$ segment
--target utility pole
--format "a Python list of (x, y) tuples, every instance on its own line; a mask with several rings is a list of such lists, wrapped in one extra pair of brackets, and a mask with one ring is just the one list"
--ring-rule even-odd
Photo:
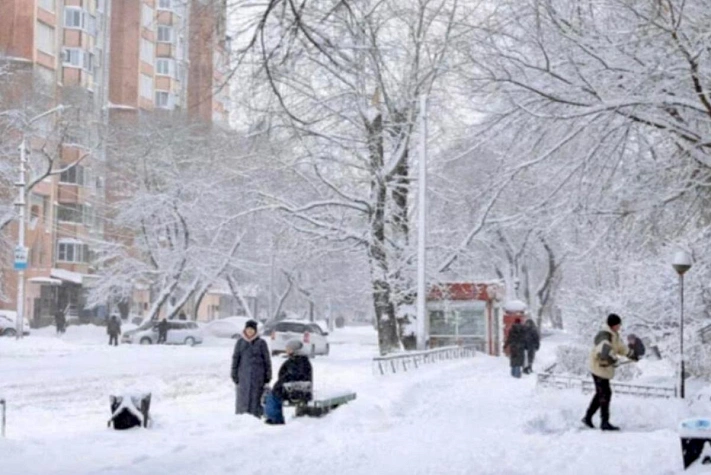
[(23, 132), (23, 137), (20, 146), (20, 173), (19, 180), (16, 184), (18, 191), (18, 198), (15, 204), (19, 207), (18, 238), (18, 243), (15, 250), (14, 267), (18, 271), (17, 294), (16, 329), (16, 340), (22, 338), (24, 330), (24, 301), (25, 271), (27, 264), (27, 250), (25, 246), (26, 208), (27, 191), (26, 170), (27, 159), (26, 154), (26, 139)]
[(417, 288), (417, 302), (416, 339), (417, 349), (421, 351), (425, 349), (426, 329), (426, 321), (427, 317), (426, 306), (426, 229), (427, 222), (426, 217), (426, 210), (427, 140), (427, 95), (421, 96), (420, 113), (421, 124), (420, 139), (419, 170), (418, 207), (418, 243)]
[(18, 243), (15, 249), (15, 262), (14, 267), (18, 272), (17, 297), (16, 330), (16, 339), (22, 338), (24, 329), (25, 270), (27, 266), (28, 251), (25, 245), (26, 221), (27, 191), (27, 146), (26, 129), (33, 123), (47, 116), (56, 112), (60, 112), (64, 110), (64, 106), (60, 105), (56, 107), (38, 115), (26, 122), (25, 128), (22, 132), (22, 140), (20, 146), (20, 173), (19, 180), (16, 184), (19, 194), (18, 199), (14, 204), (19, 207), (18, 239)]

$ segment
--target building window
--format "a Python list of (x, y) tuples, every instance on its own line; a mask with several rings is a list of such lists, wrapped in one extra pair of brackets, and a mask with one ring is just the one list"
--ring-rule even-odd
[(51, 55), (55, 55), (55, 29), (41, 22), (38, 22), (36, 32), (36, 45), (37, 49), (43, 52)]
[(39, 2), (39, 6), (45, 10), (51, 12), (55, 12), (55, 0), (40, 0)]
[(64, 24), (65, 28), (77, 29), (81, 29), (93, 36), (96, 36), (96, 21), (95, 17), (78, 7), (65, 7), (64, 14)]
[(66, 222), (79, 224), (83, 224), (83, 219), (84, 213), (83, 206), (78, 204), (71, 204), (59, 204), (57, 211), (57, 220), (62, 222)]
[(170, 10), (172, 9), (171, 0), (159, 0), (158, 5), (158, 9), (165, 10)]
[(79, 29), (83, 28), (83, 20), (82, 9), (75, 7), (65, 7), (64, 16), (64, 24), (65, 28), (75, 28)]
[(154, 64), (155, 52), (155, 45), (151, 42), (141, 37), (140, 48), (140, 59), (146, 63), (152, 65)]
[(80, 263), (87, 262), (89, 255), (88, 246), (80, 241), (72, 240), (66, 239), (68, 240), (58, 240), (57, 261), (62, 262), (69, 262)]
[(86, 183), (85, 176), (85, 169), (80, 165), (76, 165), (65, 171), (60, 174), (60, 183), (71, 184), (83, 185)]
[(154, 22), (154, 12), (153, 8), (145, 4), (142, 4), (142, 26), (147, 29), (152, 30)]
[(173, 43), (173, 28), (169, 26), (158, 25), (158, 42), (167, 43)]
[(175, 77), (175, 62), (171, 59), (162, 58), (158, 58), (156, 61), (156, 74), (161, 75)]
[(153, 100), (154, 98), (153, 78), (147, 75), (141, 74), (140, 77), (140, 96), (146, 99)]
[(96, 11), (100, 12), (104, 12), (105, 10), (105, 0), (95, 0), (95, 7)]
[(93, 73), (93, 54), (78, 48), (63, 48), (62, 54), (63, 64), (66, 67), (70, 67), (81, 68), (90, 73)]
[(156, 107), (166, 109), (174, 109), (175, 105), (174, 96), (170, 92), (164, 91), (156, 91), (155, 96), (155, 103)]

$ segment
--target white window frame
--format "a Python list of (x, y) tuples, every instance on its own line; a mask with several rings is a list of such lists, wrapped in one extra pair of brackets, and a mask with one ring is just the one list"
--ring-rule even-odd
[[(84, 214), (84, 206), (79, 204), (68, 203), (64, 204), (60, 203), (58, 206), (56, 217), (58, 222), (68, 223), (80, 225), (83, 224)], [(75, 215), (79, 215), (79, 221), (71, 220), (64, 220), (60, 218), (61, 210), (71, 208), (74, 212)]]
[[(174, 60), (170, 58), (156, 58), (155, 69), (156, 75), (164, 76), (168, 76), (172, 78), (176, 78), (176, 65)], [(164, 65), (167, 65), (167, 73), (166, 71)]]
[[(173, 44), (175, 36), (173, 27), (168, 25), (158, 25), (157, 32), (157, 42), (162, 43), (166, 43)], [(162, 38), (162, 36), (165, 36), (165, 32), (168, 32), (168, 39)]]
[(88, 248), (86, 244), (80, 241), (73, 239), (59, 239), (57, 242), (57, 255), (56, 262), (75, 263), (83, 263), (87, 262), (88, 252)]
[(54, 0), (40, 0), (39, 2), (39, 6), (45, 10), (54, 13), (56, 10), (56, 1)]
[[(56, 31), (53, 27), (42, 22), (38, 21), (35, 34), (36, 38), (36, 49), (46, 54), (50, 55), (55, 56), (56, 52)], [(51, 35), (49, 38), (45, 38), (42, 33), (44, 27), (45, 32), (51, 31)], [(43, 44), (43, 40), (45, 41), (49, 41), (49, 44)]]
[(89, 73), (93, 74), (93, 63), (94, 61), (93, 54), (80, 48), (68, 48), (66, 47), (62, 49), (62, 63), (64, 67), (68, 67), (81, 69)]
[(152, 77), (144, 74), (140, 74), (140, 78), (139, 93), (142, 98), (149, 100), (154, 101), (154, 83)]
[(155, 10), (150, 6), (144, 3), (141, 3), (141, 25), (148, 30), (153, 31), (155, 22)]
[(170, 91), (160, 90), (155, 90), (155, 104), (156, 108), (171, 110), (175, 109), (175, 96)]
[(149, 41), (144, 38), (140, 38), (140, 60), (148, 64), (154, 65), (155, 61), (155, 44)]
[[(64, 8), (64, 23), (63, 21), (64, 28), (71, 29), (84, 29), (84, 11), (79, 7), (75, 7), (69, 6)], [(69, 14), (73, 15), (70, 17), (73, 18), (78, 14), (79, 25), (71, 24), (66, 20), (70, 18)]]

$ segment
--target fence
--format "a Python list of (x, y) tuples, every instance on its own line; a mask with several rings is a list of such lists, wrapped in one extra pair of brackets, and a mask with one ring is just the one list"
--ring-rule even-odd
[(393, 374), (417, 369), (423, 365), (436, 363), (442, 361), (472, 357), (474, 357), (478, 348), (476, 345), (467, 345), (465, 346), (458, 346), (444, 347), (430, 350), (410, 352), (399, 354), (377, 357), (373, 359), (373, 372), (377, 375)]
[[(537, 385), (541, 387), (551, 387), (557, 389), (575, 389), (579, 388), (585, 393), (590, 393), (595, 391), (594, 383), (591, 380), (575, 376), (559, 374), (545, 373), (538, 373)], [(626, 383), (611, 382), (611, 387), (614, 393), (630, 395), (641, 397), (656, 398), (673, 398), (677, 397), (677, 389), (674, 387), (669, 387), (646, 385), (638, 385)]]

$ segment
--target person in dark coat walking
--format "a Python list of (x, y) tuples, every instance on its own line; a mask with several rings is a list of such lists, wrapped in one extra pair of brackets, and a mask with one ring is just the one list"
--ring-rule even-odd
[(55, 320), (56, 332), (57, 334), (61, 334), (65, 333), (66, 322), (66, 318), (64, 313), (60, 308), (55, 314)]
[(164, 344), (167, 342), (168, 324), (166, 318), (163, 318), (157, 326), (158, 332), (158, 338), (157, 343), (160, 344)]
[(121, 324), (120, 320), (117, 315), (112, 315), (109, 320), (107, 324), (107, 332), (110, 337), (109, 341), (109, 345), (118, 346), (118, 336), (121, 335)]
[(524, 374), (530, 374), (533, 372), (532, 365), (535, 359), (535, 355), (540, 347), (540, 336), (534, 321), (529, 319), (524, 323), (525, 335), (525, 364), (523, 370)]
[(510, 359), (511, 375), (516, 378), (521, 378), (521, 370), (524, 363), (524, 357), (526, 332), (519, 318), (517, 318), (509, 331), (504, 347), (508, 350)]
[(257, 335), (257, 321), (249, 320), (246, 324), (241, 337), (236, 343), (232, 359), (231, 378), (237, 387), (236, 402), (236, 414), (249, 413), (259, 418), (263, 412), (261, 400), (265, 387), (270, 381), (272, 376), (271, 359), (267, 343)]
[[(283, 401), (289, 397), (307, 401), (311, 399), (313, 378), (312, 367), (308, 357), (298, 352), (304, 347), (300, 340), (290, 340), (286, 346), (286, 352), (289, 357), (282, 365), (279, 371), (278, 379), (273, 388), (267, 395), (265, 399), (266, 424), (284, 424), (283, 407)], [(289, 391), (291, 383), (309, 383), (307, 389), (295, 390)]]

